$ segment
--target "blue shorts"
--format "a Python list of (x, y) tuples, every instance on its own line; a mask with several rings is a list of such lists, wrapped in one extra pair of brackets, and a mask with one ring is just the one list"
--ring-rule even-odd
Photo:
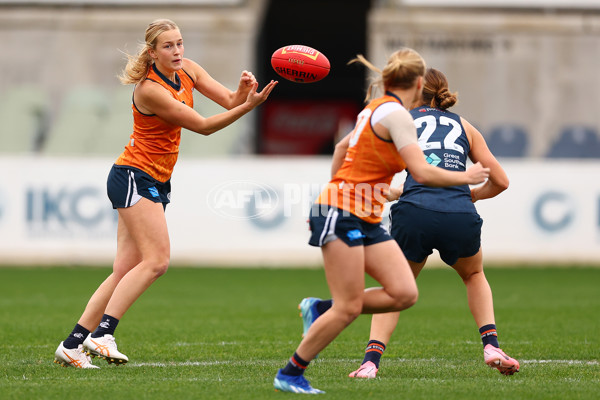
[(391, 234), (397, 242), (408, 260), (419, 263), (432, 253), (432, 249), (437, 249), (442, 260), (450, 266), (454, 265), (458, 259), (473, 256), (479, 251), (481, 243), (481, 229), (483, 221), (478, 213), (455, 213), (434, 211), (421, 208), (408, 203), (395, 203), (390, 210)]
[(320, 247), (338, 238), (350, 247), (357, 246), (367, 246), (392, 239), (387, 230), (381, 223), (369, 223), (361, 219), (354, 215), (334, 207), (316, 204), (312, 208), (309, 220), (310, 229), (312, 233), (309, 242), (310, 245)]
[(134, 205), (143, 197), (157, 203), (162, 203), (164, 208), (170, 201), (171, 187), (170, 180), (163, 182), (158, 181), (146, 173), (136, 168), (127, 166), (113, 165), (108, 176), (107, 183), (107, 193), (109, 198), (113, 205), (113, 209), (130, 207)]

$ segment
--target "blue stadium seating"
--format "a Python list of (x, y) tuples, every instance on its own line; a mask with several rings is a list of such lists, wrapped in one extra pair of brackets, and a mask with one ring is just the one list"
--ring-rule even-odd
[(549, 158), (600, 158), (600, 139), (595, 129), (590, 127), (578, 126), (572, 126), (564, 129), (556, 141), (551, 146), (547, 156)]
[(486, 137), (486, 141), (493, 154), (498, 157), (522, 157), (527, 156), (529, 141), (528, 135), (522, 127), (514, 125), (503, 125), (492, 128)]

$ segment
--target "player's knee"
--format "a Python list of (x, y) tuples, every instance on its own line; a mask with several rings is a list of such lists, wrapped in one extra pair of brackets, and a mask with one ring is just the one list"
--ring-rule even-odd
[(159, 259), (155, 264), (153, 270), (154, 274), (157, 278), (163, 275), (167, 272), (170, 262), (169, 257), (164, 257), (166, 258)]
[(163, 275), (167, 272), (170, 262), (170, 257), (168, 253), (162, 252), (152, 256), (147, 259), (145, 264), (147, 269), (151, 272), (154, 277), (157, 278)]
[(412, 306), (417, 302), (419, 295), (417, 287), (415, 285), (414, 289), (410, 290), (408, 294), (407, 293), (406, 304), (406, 308), (408, 308)]
[(339, 302), (334, 302), (332, 309), (334, 308), (337, 315), (343, 320), (346, 325), (349, 324), (357, 318), (362, 312), (362, 308), (363, 306), (362, 301), (359, 300), (355, 301), (349, 302), (342, 304)]
[(394, 295), (395, 304), (394, 308), (398, 311), (404, 310), (411, 307), (417, 302), (418, 298), (418, 290), (416, 285), (406, 288), (399, 292)]
[(476, 279), (485, 276), (483, 272), (483, 270), (476, 270), (474, 271), (463, 271), (460, 275), (462, 279), (465, 284), (472, 280), (472, 279)]

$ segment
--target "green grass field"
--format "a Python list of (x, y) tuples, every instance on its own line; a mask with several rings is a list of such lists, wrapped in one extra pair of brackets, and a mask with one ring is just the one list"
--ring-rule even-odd
[[(131, 358), (126, 366), (110, 366), (102, 360), (93, 360), (102, 370), (78, 370), (52, 364), (55, 347), (69, 333), (94, 289), (110, 273), (107, 268), (0, 268), (0, 399), (279, 399), (302, 396), (274, 391), (272, 381), (277, 369), (283, 367), (300, 341), (302, 325), (296, 305), (305, 296), (329, 297), (322, 270), (278, 269), (202, 269), (173, 268), (143, 295), (122, 320), (115, 334), (120, 349)], [(352, 380), (346, 375), (360, 364), (368, 335), (369, 316), (361, 316), (332, 343), (309, 368), (306, 375), (314, 386), (327, 392), (324, 398), (349, 400), (370, 398), (389, 399), (598, 399), (600, 395), (600, 268), (520, 268), (486, 270), (494, 295), (500, 343), (504, 350), (521, 362), (521, 372), (509, 378), (484, 365), (477, 329), (468, 310), (464, 285), (451, 269), (425, 269), (419, 278), (420, 298), (415, 306), (405, 312), (383, 359), (377, 380)]]

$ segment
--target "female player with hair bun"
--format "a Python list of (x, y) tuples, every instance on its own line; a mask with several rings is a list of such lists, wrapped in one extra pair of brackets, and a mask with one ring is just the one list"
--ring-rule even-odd
[[(55, 362), (67, 366), (82, 368), (99, 368), (92, 364), (89, 355), (105, 358), (109, 363), (124, 364), (129, 358), (117, 349), (114, 332), (120, 319), (143, 292), (168, 269), (170, 256), (170, 242), (164, 210), (170, 201), (171, 184), (170, 180), (178, 155), (182, 127), (203, 135), (209, 135), (229, 125), (265, 101), (277, 83), (273, 80), (257, 93), (258, 84), (252, 72), (243, 71), (236, 91), (229, 90), (210, 76), (200, 65), (184, 57), (183, 38), (177, 25), (169, 20), (162, 19), (152, 22), (146, 29), (145, 41), (137, 55), (131, 56), (120, 78), (122, 83), (135, 85), (132, 97), (133, 131), (123, 151), (114, 164), (108, 176), (107, 191), (113, 207), (118, 210), (117, 249), (112, 273), (95, 291), (70, 335), (59, 345), (55, 353)], [(193, 108), (193, 93), (194, 89), (225, 108), (225, 112), (207, 117), (198, 114)]]
[[(465, 171), (449, 171), (434, 167), (427, 163), (419, 146), (413, 120), (403, 104), (410, 105), (420, 97), (424, 82), (425, 62), (419, 54), (411, 49), (401, 49), (391, 56), (382, 71), (361, 56), (350, 62), (358, 62), (377, 72), (379, 77), (370, 87), (367, 96), (368, 104), (358, 116), (354, 130), (341, 141), (336, 148), (334, 163), (341, 165), (313, 206), (309, 220), (312, 233), (308, 244), (321, 247), (326, 278), (333, 300), (328, 311), (315, 320), (309, 320), (311, 311), (301, 305), (303, 315), (309, 319), (303, 339), (286, 366), (278, 371), (274, 380), (275, 388), (282, 391), (301, 393), (324, 393), (310, 385), (303, 375), (309, 363), (359, 315), (399, 311), (410, 307), (417, 301), (418, 293), (413, 274), (400, 248), (381, 224), (383, 207), (393, 176), (408, 167), (416, 180), (422, 184), (434, 186), (466, 185), (484, 182), (488, 175), (488, 169), (477, 163)], [(382, 286), (365, 290), (365, 272), (377, 280)], [(375, 85), (382, 87), (385, 93), (379, 98), (370, 99)]]

